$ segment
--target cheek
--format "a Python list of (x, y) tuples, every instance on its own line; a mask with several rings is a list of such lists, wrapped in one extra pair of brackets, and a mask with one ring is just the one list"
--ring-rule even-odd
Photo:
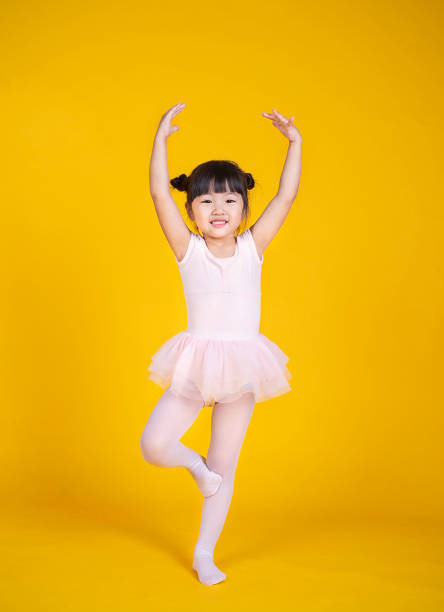
[(196, 207), (195, 212), (196, 219), (197, 218), (203, 218), (206, 216), (209, 211), (206, 211), (205, 208), (200, 207)]
[(212, 215), (213, 210), (211, 206), (207, 205), (206, 207), (205, 205), (200, 207), (199, 206), (197, 213), (200, 217), (200, 218), (205, 219)]

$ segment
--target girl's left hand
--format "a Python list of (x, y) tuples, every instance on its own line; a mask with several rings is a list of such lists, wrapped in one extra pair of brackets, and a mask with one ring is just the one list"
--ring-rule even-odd
[(276, 111), (278, 110), (274, 109), (272, 114), (270, 114), (263, 112), (262, 115), (272, 120), (273, 125), (278, 128), (285, 137), (291, 142), (299, 140), (302, 141), (301, 135), (294, 124), (292, 123), (294, 116), (288, 119), (281, 114)]

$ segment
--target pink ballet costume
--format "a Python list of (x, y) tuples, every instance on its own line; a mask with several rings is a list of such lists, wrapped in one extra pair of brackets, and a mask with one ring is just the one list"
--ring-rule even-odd
[(289, 358), (276, 344), (259, 332), (261, 305), (261, 275), (263, 256), (259, 258), (252, 234), (249, 228), (237, 236), (234, 256), (218, 258), (209, 250), (204, 239), (200, 234), (192, 233), (186, 253), (181, 261), (176, 260), (180, 271), (187, 308), (187, 329), (173, 336), (162, 345), (152, 357), (148, 370), (150, 379), (164, 389), (170, 387), (171, 391), (191, 399), (203, 400), (205, 406), (237, 400), (244, 392), (254, 392), (255, 402), (261, 402), (292, 390), (288, 381), (293, 377), (286, 366)]

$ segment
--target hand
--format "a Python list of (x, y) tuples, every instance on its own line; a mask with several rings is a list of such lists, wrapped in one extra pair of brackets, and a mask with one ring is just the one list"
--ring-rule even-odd
[(274, 109), (273, 108), (273, 112), (274, 113), (270, 114), (263, 112), (262, 115), (272, 120), (273, 125), (278, 128), (285, 137), (291, 142), (299, 140), (302, 141), (301, 135), (297, 129), (292, 123), (294, 116), (288, 119)]
[(156, 135), (159, 135), (163, 137), (167, 138), (173, 133), (179, 129), (179, 126), (175, 125), (171, 126), (171, 121), (178, 113), (182, 111), (185, 106), (185, 103), (179, 103), (169, 109), (163, 114), (158, 127)]

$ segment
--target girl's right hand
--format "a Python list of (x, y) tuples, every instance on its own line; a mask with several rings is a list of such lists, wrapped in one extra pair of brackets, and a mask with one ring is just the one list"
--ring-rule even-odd
[(185, 106), (185, 103), (179, 103), (167, 110), (163, 115), (160, 121), (157, 131), (157, 135), (162, 137), (167, 138), (173, 133), (179, 129), (179, 126), (175, 125), (172, 126), (171, 123), (172, 118), (182, 111)]

